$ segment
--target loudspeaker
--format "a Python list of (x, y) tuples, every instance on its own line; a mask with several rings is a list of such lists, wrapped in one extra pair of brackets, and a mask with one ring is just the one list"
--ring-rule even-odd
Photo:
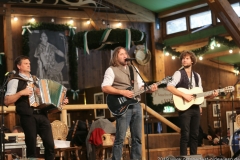
[(200, 159), (204, 160), (203, 159), (202, 155), (189, 155), (185, 156), (182, 156), (176, 157), (177, 159), (186, 160), (202, 160)]

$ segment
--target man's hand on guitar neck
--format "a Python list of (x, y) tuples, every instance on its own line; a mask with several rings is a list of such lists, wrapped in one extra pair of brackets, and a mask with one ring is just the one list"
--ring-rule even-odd
[(216, 97), (217, 95), (218, 97), (219, 92), (218, 94), (218, 90), (214, 90), (212, 95), (205, 97), (207, 99), (212, 99)]

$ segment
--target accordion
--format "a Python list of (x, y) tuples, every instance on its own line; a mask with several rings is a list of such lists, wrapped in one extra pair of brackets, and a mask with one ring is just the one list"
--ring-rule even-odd
[(39, 90), (40, 93), (36, 93), (36, 90), (34, 91), (36, 103), (38, 104), (36, 108), (41, 109), (47, 110), (50, 113), (61, 111), (62, 109), (61, 105), (62, 105), (64, 98), (65, 100), (67, 90), (64, 86), (57, 82), (52, 80), (46, 79), (39, 79), (38, 82), (38, 86), (34, 86), (40, 89)]

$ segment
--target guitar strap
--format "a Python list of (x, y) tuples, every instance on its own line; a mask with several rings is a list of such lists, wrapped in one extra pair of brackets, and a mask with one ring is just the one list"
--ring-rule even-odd
[(132, 87), (134, 88), (134, 75), (132, 66), (129, 66), (130, 76), (130, 82)]

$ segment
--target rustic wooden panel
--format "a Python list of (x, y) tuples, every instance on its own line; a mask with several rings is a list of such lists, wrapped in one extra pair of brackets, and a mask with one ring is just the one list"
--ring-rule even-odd
[(4, 42), (3, 44), (4, 40), (3, 35), (4, 35), (3, 30), (3, 17), (4, 16), (0, 15), (0, 43), (1, 41), (0, 46), (0, 52), (3, 52), (4, 50)]

